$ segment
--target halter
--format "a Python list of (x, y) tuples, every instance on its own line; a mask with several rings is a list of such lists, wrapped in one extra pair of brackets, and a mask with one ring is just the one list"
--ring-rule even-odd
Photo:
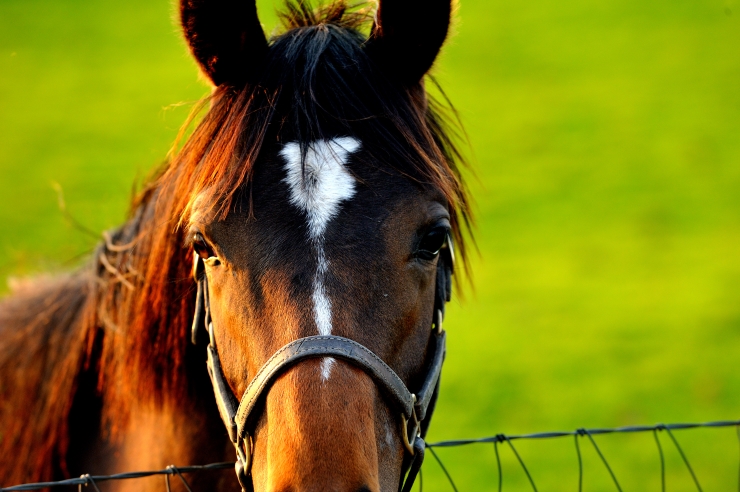
[(350, 339), (337, 336), (311, 336), (294, 340), (276, 351), (260, 369), (251, 381), (239, 403), (229, 387), (224, 376), (216, 347), (214, 328), (210, 315), (208, 284), (203, 261), (198, 254), (194, 254), (193, 274), (197, 284), (196, 308), (191, 331), (191, 342), (196, 345), (201, 326), (207, 328), (209, 339), (207, 350), (207, 366), (220, 416), (236, 451), (235, 471), (243, 492), (252, 491), (251, 472), (253, 441), (251, 432), (261, 414), (256, 409), (266, 396), (275, 380), (288, 369), (306, 359), (330, 356), (349, 362), (369, 375), (399, 414), (405, 451), (399, 488), (399, 492), (409, 492), (422, 465), (425, 448), (424, 440), (435, 406), (439, 390), (439, 381), (446, 350), (446, 334), (442, 326), (446, 302), (451, 299), (451, 278), (454, 268), (454, 252), (452, 238), (448, 235), (437, 265), (432, 331), (429, 343), (429, 360), (424, 381), (416, 393), (411, 393), (400, 377), (380, 358), (368, 348)]

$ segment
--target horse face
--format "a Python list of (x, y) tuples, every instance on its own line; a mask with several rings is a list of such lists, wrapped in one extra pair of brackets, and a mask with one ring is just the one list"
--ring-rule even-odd
[[(275, 97), (258, 109), (269, 113), (256, 156), (249, 164), (249, 179), (224, 214), (214, 214), (209, 199), (194, 198), (189, 214), (188, 240), (207, 277), (208, 303), (214, 338), (226, 382), (235, 396), (240, 399), (259, 370), (282, 346), (302, 337), (336, 334), (364, 345), (393, 369), (409, 389), (419, 387), (424, 379), (435, 303), (437, 264), (456, 217), (450, 209), (451, 194), (434, 183), (456, 180), (434, 138), (420, 80), (431, 65), (447, 33), (451, 1), (381, 2), (370, 39), (360, 41), (358, 32), (294, 9), (294, 29), (267, 45), (252, 4), (228, 1), (182, 0), (183, 25), (195, 58), (223, 95), (246, 88), (225, 111), (241, 106), (244, 121), (257, 112), (248, 107), (264, 93)], [(258, 491), (397, 491), (405, 453), (401, 415), (366, 372), (342, 360), (323, 356), (302, 361), (283, 372), (266, 391), (251, 426), (251, 480)], [(250, 127), (229, 142), (248, 140), (258, 129)], [(340, 19), (345, 11), (341, 6), (333, 10)], [(203, 194), (213, 200), (214, 192), (204, 189)], [(224, 122), (235, 120), (227, 113)]]
[[(279, 146), (279, 151), (256, 165), (252, 188), (252, 213), (231, 213), (223, 221), (207, 219), (197, 213), (189, 231), (195, 248), (205, 259), (214, 332), (226, 378), (235, 395), (242, 395), (259, 368), (282, 346), (301, 337), (332, 334), (356, 340), (384, 359), (411, 388), (420, 385), (431, 330), (435, 287), (436, 263), (451, 222), (443, 196), (423, 189), (403, 176), (363, 165), (363, 143), (353, 136), (310, 143), (302, 169), (300, 148), (294, 141)], [(254, 433), (254, 459), (252, 474), (257, 490), (392, 490), (397, 487), (404, 450), (400, 417), (365, 372), (332, 357), (304, 361), (284, 373), (271, 387)]]

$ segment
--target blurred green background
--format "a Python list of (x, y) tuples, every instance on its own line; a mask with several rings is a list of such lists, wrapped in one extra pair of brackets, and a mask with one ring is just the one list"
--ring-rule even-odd
[[(599, 426), (739, 418), (740, 410), (740, 6), (736, 0), (491, 1), (461, 0), (456, 31), (435, 73), (462, 114), (470, 138), (476, 177), (469, 181), (476, 200), (479, 256), (471, 258), (475, 289), (453, 303), (447, 324), (450, 340), (441, 401), (430, 440)], [(96, 240), (70, 226), (60, 211), (52, 182), (62, 186), (70, 213), (95, 232), (122, 222), (133, 184), (162, 161), (191, 105), (208, 92), (180, 39), (172, 6), (167, 0), (1, 0), (0, 5), (0, 277), (73, 269)], [(738, 482), (738, 441), (733, 429), (675, 432), (706, 490), (730, 490)], [(660, 490), (659, 460), (652, 434), (603, 436), (596, 438), (625, 490)], [(576, 490), (578, 469), (573, 439), (515, 443), (540, 490)], [(492, 445), (439, 451), (462, 491), (496, 490), (496, 463)], [(585, 490), (614, 490), (595, 452), (583, 440)], [(692, 481), (664, 434), (669, 490), (693, 490)], [(509, 449), (501, 449), (505, 490), (526, 490), (529, 484)], [(429, 458), (423, 470), (426, 491), (449, 490), (436, 464)], [(275, 25), (272, 0), (260, 0), (262, 17), (268, 29)]]

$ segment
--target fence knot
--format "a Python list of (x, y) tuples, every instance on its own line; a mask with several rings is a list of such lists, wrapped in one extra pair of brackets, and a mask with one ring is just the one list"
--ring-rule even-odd
[(180, 480), (185, 488), (188, 492), (192, 492), (191, 488), (179, 469), (173, 464), (167, 466), (165, 470), (166, 472), (165, 479), (167, 492), (171, 492), (169, 480), (169, 475), (177, 475)]
[(496, 441), (501, 443), (509, 440), (507, 436), (504, 434), (497, 434), (495, 437)]
[(662, 431), (666, 430), (667, 431), (668, 429), (666, 425), (661, 423), (662, 424), (657, 424), (655, 427), (656, 430)]
[[(80, 479), (84, 480), (84, 484), (85, 486), (90, 485), (92, 485), (96, 492), (100, 492), (97, 486), (97, 485), (90, 474), (84, 474), (80, 476)], [(83, 484), (82, 483), (78, 485), (78, 490), (80, 491), (82, 490), (82, 486)]]
[(589, 434), (587, 430), (584, 428), (580, 428), (576, 430), (576, 434), (579, 436), (585, 436)]

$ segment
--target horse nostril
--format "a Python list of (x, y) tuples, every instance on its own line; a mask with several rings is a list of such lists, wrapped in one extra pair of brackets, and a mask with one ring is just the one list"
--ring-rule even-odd
[(365, 485), (361, 487), (356, 491), (359, 492), (372, 492), (370, 488), (367, 486)]

